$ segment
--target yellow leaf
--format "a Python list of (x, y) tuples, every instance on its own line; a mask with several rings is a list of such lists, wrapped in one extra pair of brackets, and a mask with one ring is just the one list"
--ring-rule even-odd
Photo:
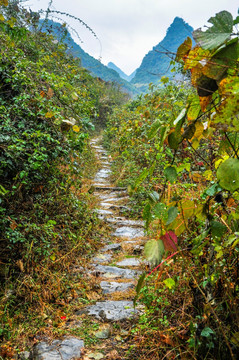
[(202, 175), (198, 172), (194, 172), (192, 175), (192, 180), (197, 183), (199, 183), (202, 179)]
[(1, 13), (0, 15), (0, 21), (4, 21), (5, 19), (3, 15)]
[(202, 138), (203, 130), (204, 132), (204, 127), (202, 123), (198, 121), (199, 122), (196, 122), (195, 126), (196, 130), (194, 134), (193, 139), (197, 139), (198, 141)]
[(220, 164), (220, 163), (224, 160), (220, 159), (216, 161), (215, 164), (215, 169), (217, 169)]
[(211, 170), (206, 170), (203, 174), (204, 177), (208, 180), (212, 181), (213, 179), (213, 174)]
[(45, 115), (46, 118), (52, 118), (54, 115), (51, 111), (49, 113), (48, 111)]
[(201, 109), (204, 113), (206, 111), (207, 107), (211, 102), (212, 98), (212, 95), (208, 95), (210, 96), (201, 96), (199, 97)]
[(73, 131), (78, 133), (80, 130), (80, 128), (76, 125), (74, 125), (72, 129), (73, 129)]
[(199, 147), (200, 143), (198, 139), (194, 139), (192, 142), (192, 146), (195, 150), (196, 149)]

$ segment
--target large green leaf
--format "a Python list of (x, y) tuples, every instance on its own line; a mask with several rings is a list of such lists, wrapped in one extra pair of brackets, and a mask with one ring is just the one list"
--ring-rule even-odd
[(181, 143), (182, 138), (180, 133), (176, 133), (175, 131), (171, 133), (170, 133), (168, 137), (168, 141), (170, 148), (175, 150), (179, 147), (180, 141)]
[(153, 240), (149, 240), (145, 245), (144, 251), (146, 259), (150, 262), (152, 266), (157, 266), (161, 262), (163, 254), (164, 254), (164, 245), (162, 240), (161, 239), (159, 240), (151, 239)]
[(236, 62), (239, 57), (239, 46), (238, 39), (233, 39), (227, 46), (222, 49), (221, 49), (211, 58), (203, 68), (203, 74), (212, 79), (219, 81), (221, 80), (229, 68), (233, 68), (236, 66)]
[(222, 237), (225, 232), (227, 231), (227, 227), (223, 224), (217, 221), (213, 220), (210, 224), (212, 236), (215, 237)]
[(169, 166), (164, 170), (164, 174), (167, 180), (171, 182), (169, 183), (174, 183), (172, 182), (176, 181), (177, 177), (177, 172), (175, 168), (176, 167), (170, 166)]
[(168, 218), (166, 224), (167, 225), (171, 224), (176, 218), (178, 214), (178, 210), (177, 207), (170, 207), (168, 211)]
[(232, 192), (238, 189), (239, 189), (239, 159), (229, 158), (220, 165), (217, 171), (217, 177), (219, 181), (220, 186), (224, 189), (228, 190)]
[(198, 29), (193, 32), (193, 36), (196, 42), (204, 49), (212, 50), (216, 49), (229, 40), (233, 30), (233, 18), (231, 14), (227, 11), (222, 11), (217, 13), (215, 17), (211, 17), (208, 22), (214, 25), (209, 28), (204, 32), (200, 29)]
[(154, 217), (164, 221), (166, 221), (168, 217), (168, 213), (166, 207), (164, 203), (157, 203), (153, 209), (153, 215)]

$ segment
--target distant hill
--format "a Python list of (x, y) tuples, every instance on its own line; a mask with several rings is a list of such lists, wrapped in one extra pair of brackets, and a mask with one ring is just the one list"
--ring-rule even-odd
[(128, 76), (128, 81), (130, 81), (135, 77), (137, 69), (132, 73), (132, 74)]
[[(193, 28), (185, 22), (182, 18), (176, 17), (173, 22), (167, 30), (166, 35), (163, 40), (145, 55), (139, 68), (134, 71), (129, 77), (119, 68), (115, 64), (111, 62), (106, 66), (84, 51), (72, 38), (68, 30), (59, 23), (51, 20), (48, 20), (46, 25), (43, 26), (43, 31), (51, 32), (58, 39), (67, 44), (69, 51), (72, 55), (81, 59), (82, 67), (86, 68), (94, 76), (99, 77), (105, 81), (116, 82), (121, 86), (123, 90), (127, 92), (132, 96), (147, 91), (149, 83), (157, 84), (162, 76), (173, 78), (174, 74), (170, 70), (170, 62), (174, 56), (178, 48), (188, 35), (192, 38)], [(41, 25), (44, 20), (40, 20)]]
[[(43, 26), (42, 32), (43, 31), (51, 32), (54, 36), (55, 35), (57, 39), (62, 40), (69, 47), (69, 51), (72, 55), (81, 59), (82, 68), (83, 67), (90, 71), (93, 76), (101, 77), (100, 78), (105, 81), (115, 82), (121, 85), (122, 89), (127, 92), (131, 95), (137, 94), (137, 90), (135, 89), (134, 85), (128, 82), (120, 77), (117, 71), (111, 69), (104, 65), (98, 60), (91, 56), (82, 49), (72, 38), (70, 34), (67, 29), (63, 27), (60, 23), (51, 20), (47, 20), (47, 24)], [(43, 20), (40, 20), (40, 25), (42, 24)]]
[(162, 76), (166, 76), (172, 79), (173, 74), (170, 70), (170, 62), (175, 53), (180, 45), (188, 36), (192, 37), (193, 28), (185, 22), (182, 18), (176, 17), (173, 22), (167, 30), (166, 35), (163, 40), (150, 51), (144, 57), (140, 66), (137, 70), (135, 75), (131, 81), (139, 90), (144, 91), (148, 88), (148, 84), (152, 82), (153, 83), (157, 84)]
[(112, 62), (109, 62), (107, 66), (109, 68), (114, 70), (119, 74), (121, 78), (127, 80), (125, 81), (129, 81), (129, 76), (127, 75), (118, 67)]
[(136, 73), (136, 70), (130, 75), (125, 74), (120, 68), (116, 66), (113, 62), (109, 62), (107, 66), (109, 68), (114, 70), (119, 74), (122, 79), (124, 79), (129, 82), (132, 80)]

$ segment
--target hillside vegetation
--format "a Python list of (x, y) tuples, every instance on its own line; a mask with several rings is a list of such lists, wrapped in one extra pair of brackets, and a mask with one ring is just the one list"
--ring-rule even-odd
[(205, 31), (198, 30), (194, 32), (195, 46), (193, 47), (191, 37), (187, 38), (177, 50), (176, 59), (190, 74), (192, 87), (177, 85), (165, 77), (160, 88), (152, 86), (149, 92), (124, 107), (115, 110), (109, 121), (105, 139), (114, 160), (115, 180), (119, 186), (127, 186), (135, 212), (144, 219), (151, 239), (145, 244), (145, 255), (153, 269), (149, 274), (143, 274), (138, 282), (136, 300), (143, 302), (147, 309), (132, 335), (132, 351), (130, 359), (163, 359), (167, 358), (196, 359), (236, 359), (239, 347), (238, 308), (239, 195), (239, 143), (238, 68), (239, 48), (237, 28), (233, 26), (239, 23), (238, 17), (234, 22), (231, 14), (226, 11), (222, 11), (208, 21), (213, 25)]
[[(122, 337), (117, 343), (125, 353), (125, 359), (162, 359), (236, 360), (239, 348), (238, 280), (239, 242), (239, 131), (238, 81), (239, 62), (238, 17), (234, 20), (230, 12), (222, 11), (209, 19), (211, 26), (206, 31), (196, 30), (193, 34), (195, 45), (189, 35), (175, 51), (174, 58), (191, 83), (178, 84), (163, 76), (159, 87), (151, 85), (147, 93), (130, 101), (119, 86), (92, 76), (72, 54), (64, 42), (39, 29), (39, 14), (28, 11), (17, 1), (0, 0), (0, 229), (1, 233), (0, 242), (0, 359), (13, 359), (24, 350), (32, 348), (38, 341), (46, 336), (51, 339), (71, 334), (78, 336), (85, 332), (88, 343), (96, 341), (85, 318), (76, 332), (66, 325), (66, 319), (90, 301), (94, 303), (98, 297), (94, 282), (80, 272), (74, 273), (73, 268), (80, 269), (98, 249), (107, 230), (94, 211), (95, 201), (90, 181), (98, 164), (90, 147), (89, 139), (94, 129), (104, 130), (104, 143), (111, 156), (115, 182), (119, 186), (127, 187), (131, 200), (131, 216), (145, 219), (145, 228), (150, 240), (145, 244), (144, 253), (149, 272), (141, 274), (136, 289), (135, 304), (139, 302), (144, 305), (144, 312), (128, 331), (123, 344)], [(114, 328), (120, 329), (120, 323), (113, 323)]]
[[(93, 212), (87, 186), (82, 181), (82, 176), (90, 176), (94, 170), (95, 159), (88, 147), (88, 137), (94, 126), (104, 126), (108, 112), (112, 112), (113, 106), (125, 101), (128, 97), (112, 84), (92, 77), (86, 69), (82, 68), (80, 61), (66, 51), (66, 45), (38, 29), (38, 14), (29, 12), (21, 6), (19, 2), (11, 1), (7, 7), (7, 1), (2, 1), (0, 20), (0, 208), (0, 277), (1, 281), (0, 324), (0, 342), (23, 343), (28, 336), (33, 336), (43, 326), (45, 311), (57, 325), (61, 304), (73, 293), (82, 298), (88, 286), (83, 279), (76, 280), (67, 270), (76, 263), (84, 263), (85, 259), (99, 245), (101, 232), (98, 220)], [(7, 354), (7, 346), (0, 355)]]

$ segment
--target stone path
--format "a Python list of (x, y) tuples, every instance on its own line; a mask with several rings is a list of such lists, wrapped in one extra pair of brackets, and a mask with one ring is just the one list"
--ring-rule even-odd
[[(102, 247), (92, 259), (87, 274), (91, 280), (94, 279), (98, 288), (98, 301), (93, 305), (87, 306), (76, 313), (79, 319), (83, 316), (88, 316), (99, 322), (99, 330), (93, 335), (98, 339), (99, 343), (95, 345), (93, 350), (84, 347), (84, 343), (81, 339), (70, 336), (60, 340), (56, 340), (49, 344), (45, 341), (38, 344), (34, 347), (31, 358), (35, 360), (68, 360), (77, 358), (86, 360), (89, 359), (122, 359), (123, 338), (132, 323), (143, 309), (139, 306), (134, 309), (133, 304), (134, 291), (137, 279), (145, 266), (141, 256), (145, 240), (143, 227), (144, 223), (138, 220), (130, 220), (122, 214), (128, 209), (128, 198), (126, 189), (112, 186), (111, 175), (110, 160), (102, 146), (98, 144), (100, 139), (97, 138), (92, 140), (91, 145), (95, 152), (101, 166), (93, 181), (94, 195), (100, 200), (96, 210), (98, 217), (107, 223), (111, 228), (111, 235), (107, 243), (102, 241)], [(114, 328), (115, 324), (119, 324), (120, 331), (114, 332)]]

